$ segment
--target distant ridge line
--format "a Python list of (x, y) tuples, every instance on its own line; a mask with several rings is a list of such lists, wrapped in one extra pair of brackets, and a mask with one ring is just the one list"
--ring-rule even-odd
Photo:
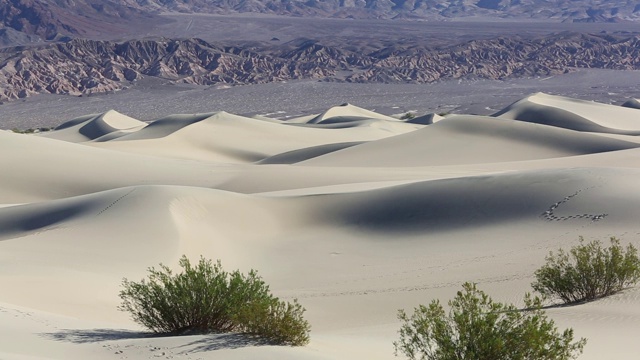
[(561, 22), (616, 22), (635, 21), (640, 19), (640, 7), (636, 0), (557, 0), (553, 1), (527, 0), (512, 1), (486, 0), (457, 1), (445, 0), (325, 0), (321, 1), (239, 0), (89, 0), (60, 1), (1, 0), (0, 5), (1, 25), (28, 34), (50, 39), (62, 36), (77, 36), (86, 37), (107, 33), (114, 34), (121, 33), (123, 27), (138, 26), (142, 23), (152, 24), (160, 19), (159, 14), (172, 12), (222, 14), (262, 14), (301, 17), (361, 19), (393, 19), (398, 21), (468, 19), (478, 18), (516, 20), (539, 20)]

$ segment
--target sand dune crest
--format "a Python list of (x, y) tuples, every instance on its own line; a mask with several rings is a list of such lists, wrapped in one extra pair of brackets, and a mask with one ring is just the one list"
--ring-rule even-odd
[(329, 123), (368, 119), (377, 119), (394, 121), (398, 121), (397, 119), (367, 110), (345, 102), (344, 104), (337, 106), (331, 108), (313, 118), (308, 121), (309, 124)]
[(53, 131), (49, 132), (41, 133), (41, 136), (61, 140), (73, 142), (80, 142), (94, 140), (116, 132), (120, 134), (124, 134), (137, 131), (148, 125), (148, 124), (112, 110), (110, 110), (104, 113), (96, 115), (89, 118), (81, 117), (70, 121), (60, 126)]
[(558, 96), (541, 93), (536, 93), (516, 102), (492, 116), (542, 124), (580, 131), (633, 135), (640, 135), (640, 124), (638, 111), (635, 109)]
[(413, 118), (406, 121), (407, 123), (418, 124), (426, 125), (430, 125), (443, 119), (444, 119), (444, 117), (434, 113), (430, 113), (424, 115)]
[(383, 120), (353, 120), (357, 123), (339, 123), (337, 127), (332, 124), (290, 124), (282, 122), (272, 122), (235, 115), (223, 112), (193, 116), (178, 115), (161, 119), (153, 122), (147, 127), (137, 132), (109, 141), (91, 143), (92, 146), (141, 154), (226, 163), (254, 163), (279, 154), (311, 147), (343, 143), (369, 141), (415, 130), (419, 125), (406, 124), (398, 121), (390, 122)]
[(420, 130), (351, 147), (302, 162), (301, 164), (312, 166), (425, 166), (487, 163), (541, 159), (589, 154), (635, 148), (638, 144), (544, 125), (514, 121), (498, 118), (475, 116), (454, 116)]
[(626, 101), (620, 106), (624, 107), (636, 109), (640, 109), (640, 100), (638, 99), (630, 99)]

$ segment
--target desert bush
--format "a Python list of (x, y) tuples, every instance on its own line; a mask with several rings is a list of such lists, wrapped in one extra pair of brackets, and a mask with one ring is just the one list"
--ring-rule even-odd
[(532, 285), (533, 289), (545, 296), (552, 298), (558, 298), (567, 303), (573, 303), (593, 300), (605, 296), (611, 295), (637, 283), (640, 278), (640, 261), (637, 250), (633, 245), (629, 244), (625, 249), (620, 245), (620, 241), (614, 237), (610, 238), (610, 246), (604, 249), (600, 240), (587, 243), (580, 236), (580, 244), (571, 248), (568, 253), (560, 248), (556, 253), (550, 252), (546, 259), (546, 264), (535, 272), (536, 281)]
[(279, 344), (292, 345), (301, 345), (309, 342), (309, 333), (310, 327), (307, 321), (301, 320), (305, 310), (295, 299), (293, 303), (286, 303), (274, 298), (261, 300), (250, 304), (242, 309), (237, 315), (238, 323), (242, 325), (242, 331), (249, 334), (254, 334)]
[(124, 279), (120, 297), (122, 301), (119, 309), (130, 313), (133, 320), (154, 332), (179, 335), (199, 333), (246, 332), (278, 344), (303, 345), (309, 341), (309, 323), (303, 319), (304, 308), (294, 300), (293, 304), (281, 301), (270, 294), (269, 287), (253, 269), (246, 275), (236, 271), (229, 273), (223, 270), (219, 261), (215, 264), (203, 258), (194, 267), (184, 255), (179, 262), (182, 272), (175, 274), (167, 266), (160, 264), (159, 269), (149, 268), (149, 277), (138, 282), (134, 282)]
[(573, 329), (567, 329), (560, 334), (552, 321), (547, 318), (541, 306), (542, 300), (537, 297), (525, 296), (525, 310), (518, 310), (514, 305), (495, 302), (485, 293), (477, 289), (475, 284), (465, 283), (454, 299), (448, 302), (450, 309), (447, 313), (438, 300), (432, 301), (428, 306), (420, 305), (410, 317), (401, 309), (397, 316), (403, 323), (399, 332), (400, 340), (394, 343), (396, 356), (403, 354), (410, 359), (437, 360), (489, 359), (494, 360), (562, 360), (573, 359), (581, 354), (586, 343), (585, 338), (573, 343)]
[(11, 131), (15, 133), (24, 134), (30, 134), (44, 132), (52, 131), (54, 129), (50, 127), (40, 127), (38, 128), (30, 128), (22, 130), (22, 129), (17, 128), (13, 128)]

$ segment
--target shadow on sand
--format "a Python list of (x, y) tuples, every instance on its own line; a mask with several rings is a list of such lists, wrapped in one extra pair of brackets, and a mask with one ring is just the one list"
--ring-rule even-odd
[(51, 333), (42, 333), (41, 336), (54, 340), (79, 344), (128, 339), (148, 338), (155, 337), (155, 335), (151, 333), (147, 333), (128, 330), (116, 329), (66, 329)]
[(57, 341), (79, 344), (94, 343), (108, 341), (135, 339), (148, 339), (148, 340), (171, 337), (176, 338), (184, 337), (184, 344), (176, 346), (175, 350), (183, 349), (183, 353), (204, 352), (225, 349), (236, 349), (245, 347), (270, 345), (269, 341), (243, 334), (232, 333), (199, 335), (178, 335), (174, 336), (163, 334), (157, 334), (118, 329), (67, 329), (56, 332), (39, 334), (42, 336)]
[(271, 345), (268, 341), (243, 334), (231, 333), (225, 334), (214, 334), (199, 338), (195, 340), (179, 347), (189, 349), (184, 351), (190, 353), (197, 352), (204, 352), (225, 349), (235, 349), (247, 347), (258, 346)]

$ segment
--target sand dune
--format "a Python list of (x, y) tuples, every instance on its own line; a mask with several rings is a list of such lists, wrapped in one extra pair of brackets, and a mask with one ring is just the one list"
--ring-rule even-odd
[[(324, 247), (328, 245), (312, 245), (317, 235), (300, 236), (310, 225), (344, 238), (353, 231), (373, 234), (377, 238), (384, 234), (392, 234), (395, 239), (474, 229), (531, 223), (541, 226), (547, 223), (568, 222), (572, 226), (588, 225), (598, 221), (622, 224), (635, 222), (632, 209), (640, 205), (640, 196), (623, 195), (627, 192), (639, 195), (640, 171), (577, 169), (519, 173), (421, 182), (365, 191), (317, 196), (250, 196), (193, 187), (159, 186), (136, 186), (51, 201), (0, 208), (0, 241), (13, 239), (4, 248), (9, 251), (38, 247), (40, 255), (30, 258), (28, 263), (57, 265), (65, 256), (69, 257), (61, 263), (69, 271), (102, 271), (111, 276), (111, 268), (103, 268), (112, 261), (119, 261), (119, 271), (132, 271), (141, 262), (175, 262), (182, 252), (196, 257), (200, 253), (214, 254), (230, 266), (268, 268), (274, 258), (285, 258), (296, 252), (299, 261), (310, 261), (319, 254), (301, 252), (305, 246)], [(14, 301), (24, 291), (16, 287), (4, 301)], [(314, 276), (283, 281), (298, 283), (318, 278)], [(268, 274), (274, 273), (287, 277), (285, 269), (268, 269)], [(39, 309), (60, 312), (59, 307), (49, 304)], [(57, 251), (59, 258), (46, 260), (51, 251)], [(96, 256), (101, 256), (100, 262), (86, 261)], [(68, 279), (68, 290), (76, 280)], [(40, 274), (44, 283), (48, 274)], [(251, 229), (242, 225), (252, 223)], [(322, 267), (329, 265), (321, 260)]]
[(512, 119), (560, 127), (579, 131), (608, 133), (632, 135), (640, 135), (640, 125), (638, 110), (636, 109), (605, 104), (538, 93), (527, 97), (513, 104), (493, 115), (501, 118)]
[(289, 151), (269, 157), (258, 162), (260, 164), (292, 164), (300, 162), (336, 151), (351, 147), (363, 143), (361, 142), (349, 142), (345, 143), (337, 143), (315, 146), (297, 150)]
[(515, 223), (519, 221), (540, 221), (540, 227), (547, 221), (582, 221), (585, 225), (611, 216), (624, 223), (633, 221), (634, 216), (631, 210), (640, 204), (640, 196), (634, 196), (636, 188), (640, 189), (640, 172), (636, 170), (622, 171), (583, 169), (513, 172), (512, 173), (429, 181), (396, 186), (359, 193), (333, 195), (334, 201), (328, 209), (323, 209), (322, 213), (339, 223), (374, 232), (403, 232), (430, 233), (445, 231), (457, 231), (463, 228), (475, 228), (504, 223)]
[[(2, 268), (6, 270), (0, 277), (4, 292), (3, 301), (64, 315), (106, 320), (114, 317), (122, 320), (127, 318), (109, 309), (117, 298), (118, 284), (123, 276), (144, 276), (140, 263), (156, 264), (160, 261), (173, 264), (182, 253), (196, 258), (200, 253), (223, 258), (230, 266), (247, 268), (241, 249), (247, 245), (258, 250), (260, 243), (248, 243), (237, 236), (237, 221), (252, 221), (260, 227), (263, 236), (269, 236), (271, 213), (262, 209), (259, 201), (246, 202), (239, 195), (204, 189), (161, 186), (144, 186), (111, 190), (104, 192), (48, 202), (0, 208), (0, 241), (4, 254), (13, 254), (13, 257), (4, 257)], [(76, 303), (94, 305), (78, 309)], [(202, 239), (203, 233), (210, 235)], [(40, 301), (46, 297), (46, 304)]]
[[(432, 299), (449, 300), (466, 280), (476, 282), (495, 299), (520, 304), (547, 252), (576, 244), (578, 238), (603, 239), (614, 236), (640, 247), (637, 212), (640, 207), (640, 143), (629, 134), (640, 132), (635, 109), (594, 103), (536, 93), (516, 103), (494, 117), (462, 115), (443, 118), (431, 115), (404, 122), (350, 105), (334, 107), (318, 115), (284, 121), (239, 116), (223, 112), (166, 116), (147, 125), (113, 111), (72, 119), (44, 137), (0, 131), (0, 241), (0, 339), (0, 359), (145, 359), (153, 357), (181, 359), (391, 359), (399, 325), (395, 311), (427, 303)], [(302, 348), (263, 346), (237, 333), (176, 337), (148, 337), (117, 307), (121, 278), (142, 279), (147, 268), (162, 262), (173, 267), (182, 254), (221, 260), (225, 269), (258, 270), (277, 297), (300, 300), (312, 325), (311, 344)], [(640, 292), (634, 287), (615, 296), (584, 305), (548, 310), (560, 328), (573, 327), (576, 335), (590, 338), (581, 360), (597, 360), (608, 357), (625, 360), (638, 358), (633, 343), (640, 332)]]
[(157, 120), (142, 130), (110, 141), (94, 142), (89, 145), (103, 148), (150, 155), (227, 163), (253, 163), (283, 153), (323, 145), (338, 143), (370, 141), (414, 130), (417, 126), (409, 124), (381, 124), (377, 122), (364, 124), (357, 120), (353, 123), (336, 127), (315, 124), (310, 126), (266, 121), (234, 115), (224, 112), (212, 114), (192, 116), (178, 116)]
[(307, 121), (310, 124), (326, 124), (365, 119), (376, 119), (392, 121), (397, 121), (399, 120), (369, 110), (358, 107), (348, 103), (341, 104), (343, 105), (333, 107)]
[(542, 125), (478, 116), (454, 116), (420, 130), (389, 138), (359, 145), (317, 157), (300, 163), (305, 165), (334, 166), (426, 166), (472, 164), (529, 160), (571, 156), (626, 149), (637, 147), (634, 143)]
[(213, 113), (189, 114), (179, 114), (167, 116), (154, 121), (145, 128), (121, 138), (118, 138), (119, 141), (144, 140), (162, 138), (170, 135), (188, 126), (202, 121), (216, 114), (212, 112)]
[[(214, 168), (220, 170), (220, 166), (205, 164), (186, 163), (181, 161), (110, 151), (68, 142), (0, 131), (0, 152), (14, 155), (0, 157), (0, 168), (7, 169), (0, 178), (0, 203), (20, 203), (68, 197), (132, 185), (149, 184), (176, 184), (193, 185), (210, 187), (227, 179), (223, 171), (213, 173)], [(15, 149), (21, 149), (17, 154)]]
[(620, 106), (636, 109), (640, 109), (640, 100), (636, 99), (630, 99), (626, 101)]
[(416, 124), (429, 125), (444, 119), (444, 117), (434, 113), (430, 113), (424, 115), (413, 118), (406, 121), (408, 123)]
[(96, 139), (116, 132), (121, 135), (137, 131), (148, 125), (143, 122), (127, 116), (114, 110), (109, 110), (107, 112), (86, 118), (84, 117), (77, 118), (63, 124), (50, 132), (42, 133), (41, 136), (60, 140), (74, 142), (82, 142)]

